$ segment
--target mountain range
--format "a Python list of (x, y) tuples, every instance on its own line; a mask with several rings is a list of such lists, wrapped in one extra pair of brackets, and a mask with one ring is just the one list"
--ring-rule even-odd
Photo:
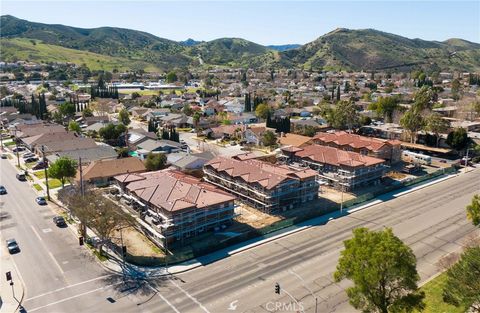
[(180, 42), (158, 37), (142, 31), (111, 27), (104, 27), (88, 29), (59, 25), (37, 23), (24, 20), (8, 15), (0, 16), (1, 32), (2, 61), (28, 60), (39, 62), (69, 62), (86, 65), (92, 69), (113, 70), (140, 69), (148, 71), (168, 70), (174, 68), (203, 67), (214, 66), (268, 68), (299, 68), (317, 70), (376, 70), (389, 69), (398, 71), (409, 70), (417, 66), (433, 67), (440, 70), (480, 71), (480, 44), (460, 39), (450, 39), (442, 42), (408, 38), (372, 29), (353, 30), (340, 28), (328, 33), (309, 43), (302, 45), (265, 46), (240, 38), (222, 38), (209, 41), (197, 41), (190, 39)]

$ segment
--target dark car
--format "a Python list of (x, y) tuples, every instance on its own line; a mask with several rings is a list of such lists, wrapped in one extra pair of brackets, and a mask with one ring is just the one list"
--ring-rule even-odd
[(12, 254), (20, 252), (20, 249), (15, 239), (9, 239), (5, 241), (10, 254)]
[(2, 153), (1, 155), (1, 159), (7, 159), (8, 157), (9, 156), (5, 153)]
[(31, 157), (29, 158), (28, 158), (24, 160), (26, 162), (24, 163), (28, 163), (37, 162), (39, 159), (36, 157)]
[(56, 225), (56, 226), (60, 227), (64, 227), (67, 226), (67, 225), (64, 218), (61, 216), (55, 216), (54, 218), (53, 216), (53, 221)]
[(42, 205), (46, 205), (47, 203), (46, 199), (43, 197), (38, 197), (34, 200), (36, 200), (37, 204)]
[(39, 161), (36, 165), (32, 167), (32, 170), (36, 170), (43, 169), (47, 167), (48, 167), (48, 162)]
[(25, 173), (17, 173), (16, 176), (17, 179), (21, 181), (26, 181), (26, 177)]
[(17, 148), (13, 148), (12, 151), (15, 152), (21, 152), (27, 150), (23, 147), (15, 147)]
[(8, 194), (7, 193), (7, 191), (5, 187), (1, 185), (0, 186), (0, 195)]

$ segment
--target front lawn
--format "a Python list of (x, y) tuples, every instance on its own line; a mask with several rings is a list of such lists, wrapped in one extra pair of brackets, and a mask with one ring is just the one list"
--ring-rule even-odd
[(37, 191), (41, 191), (44, 189), (38, 184), (33, 184), (33, 186)]
[(6, 147), (10, 146), (15, 145), (15, 142), (13, 141), (8, 141), (10, 142), (5, 142), (2, 144)]
[(425, 310), (421, 311), (424, 313), (462, 313), (467, 310), (462, 306), (458, 307), (445, 303), (442, 296), (443, 288), (445, 285), (447, 277), (446, 272), (440, 275), (426, 284), (421, 288), (425, 293), (425, 303), (426, 305)]
[[(57, 179), (51, 178), (49, 178), (48, 181), (48, 185), (50, 189), (52, 189), (57, 188), (62, 186), (61, 181)], [(45, 179), (45, 173), (43, 170), (32, 173), (39, 179)]]

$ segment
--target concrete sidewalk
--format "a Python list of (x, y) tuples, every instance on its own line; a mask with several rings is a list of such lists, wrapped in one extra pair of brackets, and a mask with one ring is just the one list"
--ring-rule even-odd
[[(150, 277), (163, 276), (169, 274), (176, 274), (188, 271), (233, 255), (289, 235), (294, 234), (315, 226), (325, 224), (335, 219), (343, 217), (368, 208), (378, 204), (383, 203), (402, 196), (460, 175), (461, 174), (451, 174), (453, 175), (442, 176), (423, 182), (420, 184), (407, 187), (391, 192), (382, 195), (363, 204), (357, 205), (346, 209), (341, 212), (337, 211), (311, 219), (271, 233), (264, 236), (255, 238), (217, 251), (201, 257), (183, 262), (179, 264), (170, 266), (166, 269), (163, 267), (141, 267), (129, 264), (125, 266), (135, 273), (143, 271), (144, 275)], [(111, 259), (103, 264), (107, 268), (117, 273), (121, 273), (121, 261), (117, 256), (112, 256)]]
[[(1, 266), (0, 289), (0, 312), (7, 312), (11, 313), (16, 312), (19, 307), (19, 303), (23, 302), (24, 294), (24, 285), (19, 272), (11, 256), (8, 252), (5, 247), (2, 247), (1, 252), (1, 256), (0, 260)], [(12, 277), (13, 285), (6, 281), (6, 272), (10, 272)], [(6, 238), (2, 238), (2, 241)]]

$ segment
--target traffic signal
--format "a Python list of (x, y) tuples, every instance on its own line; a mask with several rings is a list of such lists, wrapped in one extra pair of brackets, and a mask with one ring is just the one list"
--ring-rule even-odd
[(276, 294), (280, 294), (280, 287), (279, 283), (276, 283), (275, 286), (275, 292)]
[(9, 271), (7, 272), (6, 273), (6, 279), (7, 281), (11, 281), (12, 279), (11, 272)]
[(81, 236), (79, 238), (79, 244), (80, 246), (84, 245), (84, 238), (85, 237)]

